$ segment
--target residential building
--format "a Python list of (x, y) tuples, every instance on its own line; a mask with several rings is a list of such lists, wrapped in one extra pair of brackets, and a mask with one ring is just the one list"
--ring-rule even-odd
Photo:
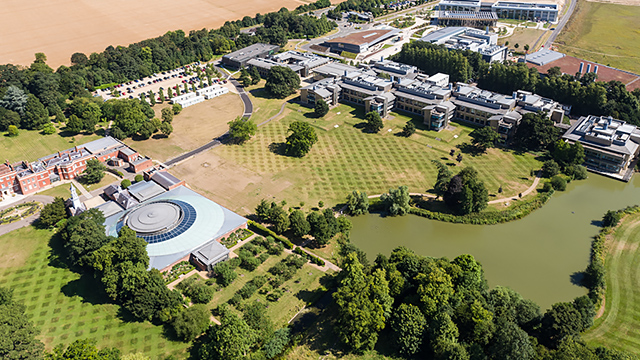
[(628, 180), (633, 171), (631, 164), (638, 155), (640, 148), (640, 130), (636, 126), (611, 117), (589, 115), (582, 117), (563, 135), (562, 139), (572, 144), (578, 142), (583, 146), (585, 154), (585, 164), (589, 170), (600, 173), (620, 179)]
[(279, 46), (261, 43), (257, 43), (231, 53), (224, 55), (222, 59), (222, 63), (227, 66), (238, 69), (246, 67), (249, 60), (259, 58), (264, 58), (275, 53), (279, 50)]

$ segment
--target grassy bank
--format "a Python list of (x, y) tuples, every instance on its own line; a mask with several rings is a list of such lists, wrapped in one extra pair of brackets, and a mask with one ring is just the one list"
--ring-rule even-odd
[(640, 212), (631, 215), (627, 215), (613, 233), (604, 236), (604, 257), (606, 276), (605, 307), (603, 316), (596, 320), (594, 326), (582, 336), (589, 344), (605, 346), (635, 353), (640, 353), (640, 319), (637, 315), (640, 310), (640, 279), (637, 275), (638, 271), (637, 260), (640, 255)]
[(556, 41), (560, 51), (574, 56), (640, 74), (640, 55), (637, 51), (640, 47), (640, 37), (638, 33), (640, 29), (640, 7), (579, 0), (576, 10)]

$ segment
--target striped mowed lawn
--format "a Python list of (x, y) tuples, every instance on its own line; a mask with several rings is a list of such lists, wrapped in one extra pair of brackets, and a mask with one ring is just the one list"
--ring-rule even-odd
[(77, 339), (95, 339), (99, 348), (115, 347), (121, 350), (123, 354), (141, 352), (153, 359), (162, 359), (171, 354), (182, 359), (188, 344), (169, 340), (164, 336), (163, 326), (156, 326), (148, 322), (135, 322), (124, 319), (118, 306), (108, 303), (105, 297), (97, 295), (99, 286), (91, 276), (81, 276), (59, 265), (50, 258), (51, 250), (49, 242), (54, 232), (46, 230), (38, 230), (30, 226), (9, 233), (0, 237), (3, 250), (0, 256), (0, 286), (14, 288), (14, 300), (25, 305), (27, 316), (42, 333), (38, 336), (45, 344), (48, 351), (58, 344), (69, 344)]
[[(437, 132), (426, 130), (419, 119), (414, 119), (404, 114), (393, 113), (392, 118), (384, 121), (385, 128), (378, 134), (364, 133), (362, 129), (364, 115), (363, 108), (342, 104), (331, 110), (329, 114), (321, 119), (313, 118), (313, 110), (296, 104), (287, 104), (285, 111), (281, 117), (259, 128), (256, 136), (244, 145), (219, 147), (213, 150), (213, 154), (222, 158), (229, 164), (271, 180), (275, 179), (290, 184), (269, 194), (293, 204), (304, 201), (308, 204), (315, 204), (320, 200), (332, 205), (342, 202), (347, 194), (354, 190), (364, 191), (369, 195), (387, 192), (389, 188), (407, 185), (411, 192), (425, 192), (433, 187), (438, 173), (431, 160), (439, 160), (450, 165), (454, 174), (466, 166), (474, 166), (491, 194), (496, 194), (501, 185), (505, 196), (515, 195), (529, 187), (534, 179), (530, 175), (531, 169), (540, 169), (541, 163), (532, 154), (517, 154), (509, 150), (489, 149), (485, 154), (474, 156), (463, 152), (463, 161), (459, 163), (454, 159), (460, 151), (456, 146), (470, 141), (469, 134), (473, 129), (465, 125), (452, 123), (454, 129)], [(309, 154), (302, 158), (285, 157), (278, 148), (283, 146), (289, 125), (296, 120), (308, 121), (314, 128), (319, 138)], [(225, 204), (235, 209), (240, 203), (246, 208), (252, 208), (266, 195), (265, 191), (245, 191), (234, 198), (235, 204)], [(413, 121), (418, 129), (409, 139), (398, 135), (407, 121)], [(212, 174), (211, 185), (217, 187), (216, 174)], [(457, 152), (453, 157), (448, 154), (453, 148)], [(204, 189), (215, 194), (216, 188)]]
[(583, 338), (593, 345), (599, 345), (635, 353), (640, 353), (640, 293), (640, 269), (637, 264), (640, 257), (640, 214), (633, 214), (626, 217), (613, 235), (609, 235), (607, 242), (607, 252), (605, 260), (606, 276), (605, 310), (602, 317), (596, 320), (593, 327), (583, 334)]

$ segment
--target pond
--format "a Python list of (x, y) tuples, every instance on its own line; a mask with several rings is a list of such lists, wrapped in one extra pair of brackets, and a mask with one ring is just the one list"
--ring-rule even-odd
[(498, 285), (507, 286), (517, 291), (525, 297), (534, 300), (544, 309), (559, 301), (569, 301), (586, 293), (586, 289), (573, 283), (573, 278), (585, 269), (588, 263), (592, 238), (599, 230), (598, 224), (606, 211), (640, 203), (640, 176), (635, 176), (631, 182), (625, 183), (589, 173), (589, 179), (570, 183), (565, 192), (557, 192), (546, 205), (523, 219), (501, 225), (469, 225), (446, 223), (411, 215), (400, 217), (383, 217), (373, 214), (352, 218), (353, 226), (351, 238), (356, 245), (365, 251), (371, 262), (379, 252), (388, 256), (394, 247), (405, 246), (424, 256), (453, 258), (464, 253), (471, 254), (482, 264), (490, 287)]

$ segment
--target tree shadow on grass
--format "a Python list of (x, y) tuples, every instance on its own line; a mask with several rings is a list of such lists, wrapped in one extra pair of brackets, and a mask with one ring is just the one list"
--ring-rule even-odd
[(466, 142), (457, 146), (460, 150), (462, 153), (470, 155), (474, 157), (477, 156), (484, 154), (484, 151), (478, 147), (474, 145), (467, 142)]
[(49, 240), (49, 247), (48, 266), (60, 269), (68, 269), (69, 267), (65, 261), (65, 257), (62, 240), (60, 234), (56, 232)]
[(259, 88), (248, 91), (253, 97), (261, 99), (278, 99), (274, 97), (266, 90), (267, 89), (262, 88)]
[(79, 296), (82, 300), (83, 303), (89, 303), (95, 305), (106, 304), (110, 302), (108, 297), (99, 284), (96, 284), (97, 279), (90, 275), (85, 273), (78, 279), (69, 282), (62, 287), (61, 291), (68, 297), (72, 297)]
[(309, 305), (314, 303), (322, 297), (322, 296), (325, 292), (323, 289), (319, 288), (318, 289), (310, 290), (303, 289), (299, 291), (295, 294), (295, 297), (302, 301), (304, 301), (306, 305)]
[(287, 156), (286, 153), (286, 143), (282, 142), (278, 143), (274, 142), (269, 145), (269, 151), (277, 155), (283, 156)]

